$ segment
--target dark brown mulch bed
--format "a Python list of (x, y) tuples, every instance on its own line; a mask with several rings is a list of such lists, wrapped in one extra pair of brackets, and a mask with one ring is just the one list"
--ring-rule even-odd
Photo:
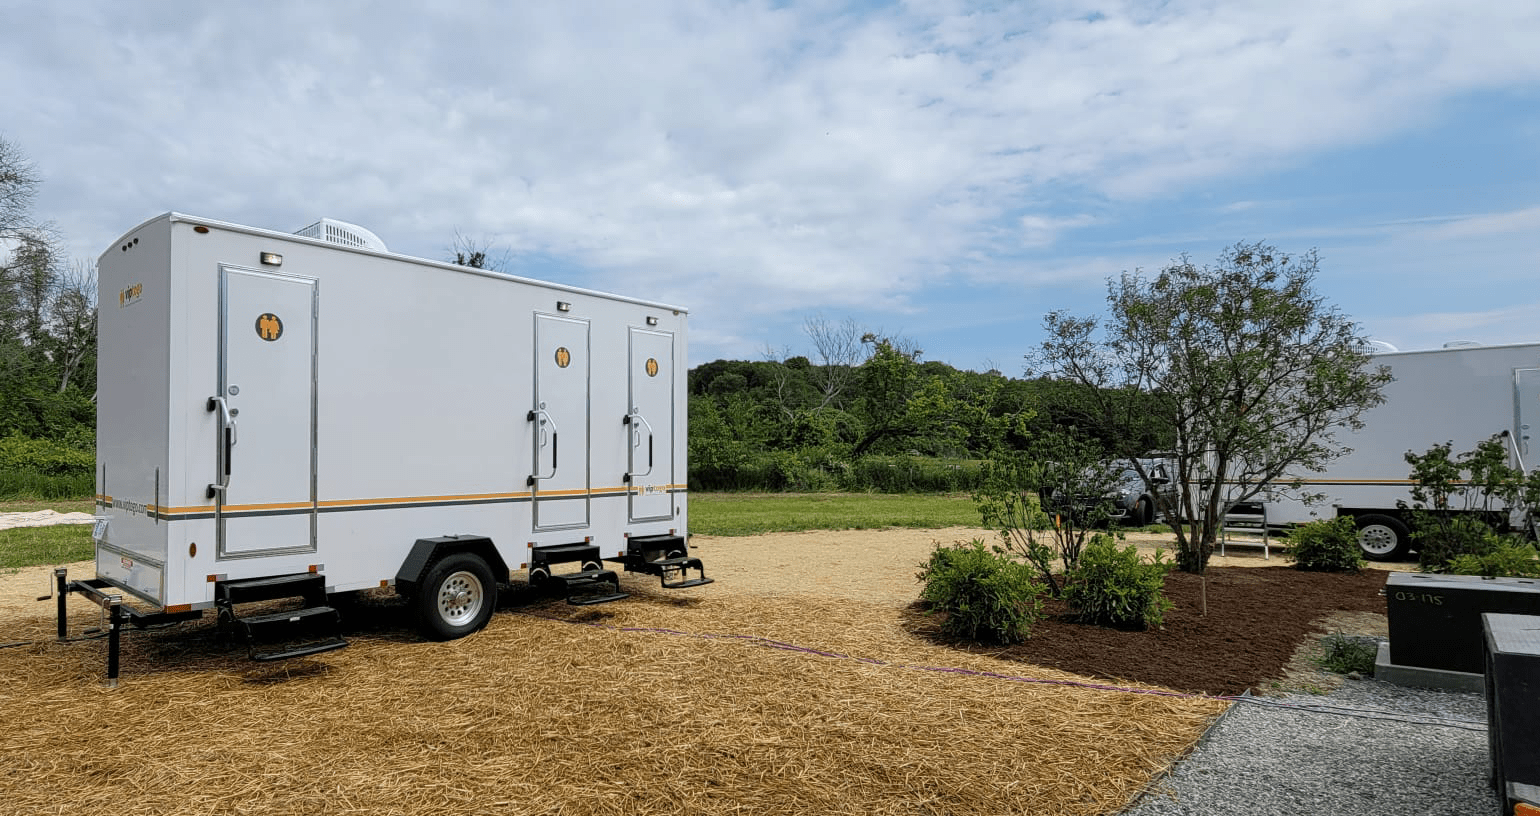
[[(1202, 615), (1200, 577), (1175, 571), (1166, 580), (1166, 594), (1177, 606), (1166, 614), (1163, 628), (1147, 631), (1126, 631), (1070, 622), (1062, 602), (1050, 599), (1043, 605), (1048, 616), (1033, 627), (1031, 636), (1025, 643), (986, 650), (996, 656), (1099, 678), (1155, 684), (1184, 691), (1230, 695), (1280, 677), (1293, 654), (1320, 619), (1334, 612), (1385, 612), (1385, 599), (1378, 594), (1385, 584), (1387, 573), (1371, 569), (1358, 574), (1308, 572), (1286, 567), (1210, 567), (1206, 574), (1207, 616)], [(907, 619), (912, 631), (940, 639), (938, 620), (915, 609)]]

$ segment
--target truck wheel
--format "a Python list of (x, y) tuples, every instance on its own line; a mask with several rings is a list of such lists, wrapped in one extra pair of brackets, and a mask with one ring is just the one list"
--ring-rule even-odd
[(487, 623), (496, 605), (497, 589), (491, 570), (482, 558), (470, 553), (453, 553), (437, 561), (427, 572), (414, 599), (420, 630), (425, 637), (439, 641), (459, 638), (478, 630)]
[(1134, 506), (1132, 516), (1136, 525), (1143, 527), (1153, 523), (1153, 506), (1151, 501), (1145, 497), (1140, 497)]
[(1357, 541), (1362, 552), (1367, 559), (1377, 561), (1390, 561), (1404, 558), (1410, 547), (1410, 531), (1404, 523), (1395, 517), (1378, 514), (1366, 514), (1355, 518), (1358, 531)]

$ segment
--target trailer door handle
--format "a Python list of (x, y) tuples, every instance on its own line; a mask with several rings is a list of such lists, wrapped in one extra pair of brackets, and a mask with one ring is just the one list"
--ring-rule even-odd
[(536, 468), (538, 472), (539, 460), (539, 449), (545, 447), (545, 425), (550, 425), (551, 467), (550, 473), (542, 475), (535, 473), (529, 476), (527, 480), (527, 485), (534, 485), (536, 481), (554, 478), (558, 468), (558, 444), (559, 436), (557, 427), (548, 412), (542, 408), (529, 411), (526, 420), (533, 422), (538, 421), (537, 429), (539, 433), (535, 455)]
[(233, 455), (233, 448), (237, 440), (237, 429), (236, 422), (224, 396), (214, 396), (207, 400), (206, 407), (208, 411), (217, 412), (219, 436), (219, 442), (216, 446), (216, 481), (207, 486), (206, 497), (212, 499), (222, 494), (228, 487)]
[(634, 411), (623, 419), (623, 423), (633, 428), (637, 422), (646, 426), (648, 451), (646, 472), (635, 472), (635, 448), (641, 444), (641, 432), (638, 428), (632, 431), (631, 445), (628, 454), (632, 469), (625, 474), (624, 481), (629, 482), (635, 477), (648, 475), (652, 472), (654, 464), (654, 432), (649, 422), (639, 413)]

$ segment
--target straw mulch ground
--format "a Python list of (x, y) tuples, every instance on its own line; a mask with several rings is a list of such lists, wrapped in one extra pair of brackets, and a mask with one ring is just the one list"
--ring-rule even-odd
[[(1085, 677), (931, 642), (909, 622), (916, 567), (933, 540), (956, 540), (958, 531), (896, 532), (700, 540), (697, 547), (717, 585), (669, 593), (644, 576), (624, 576), (631, 600), (585, 609), (512, 596), (485, 632), (442, 645), (417, 640), (398, 601), (369, 598), (353, 615), (349, 649), (280, 664), (253, 664), (204, 624), (127, 635), (121, 687), (103, 689), (103, 641), (52, 642), (51, 606), (30, 601), (46, 586), (45, 571), (0, 578), (0, 642), (36, 641), (0, 651), (0, 714), (10, 722), (0, 739), (0, 814), (110, 810), (116, 814), (513, 813), (1115, 813), (1192, 744), (1225, 704), (1212, 699), (1097, 690), (1071, 684)], [(93, 609), (75, 603), (72, 631), (95, 624)]]

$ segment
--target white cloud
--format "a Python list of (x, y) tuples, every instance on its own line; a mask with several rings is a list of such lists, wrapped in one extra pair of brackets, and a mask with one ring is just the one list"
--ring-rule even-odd
[[(829, 3), (682, 2), (517, 4), (458, 2), (410, 14), (367, 3), (162, 4), (54, 3), (13, 16), (0, 40), (0, 74), (28, 92), (0, 97), (2, 134), (38, 160), (47, 182), (40, 203), (84, 256), (153, 212), (175, 209), (276, 228), (296, 228), (323, 214), (362, 223), (400, 250), (437, 256), (456, 232), (492, 236), (526, 258), (553, 257), (620, 289), (642, 278), (702, 313), (769, 314), (804, 308), (913, 308), (929, 286), (1004, 275), (1002, 257), (1050, 247), (1065, 230), (1100, 222), (1108, 202), (1176, 195), (1208, 180), (1288, 163), (1317, 151), (1371, 141), (1435, 114), (1441, 101), (1464, 91), (1540, 82), (1540, 4), (1307, 0), (1296, 3), (1120, 2), (981, 5), (938, 1), (866, 9)], [(1078, 278), (1094, 260), (1039, 263), (1029, 279)]]
[(1540, 234), (1540, 207), (1533, 207), (1514, 211), (1454, 217), (1446, 222), (1424, 232), (1424, 237), (1433, 240), (1446, 240), (1501, 235), (1527, 234), (1532, 235)]

